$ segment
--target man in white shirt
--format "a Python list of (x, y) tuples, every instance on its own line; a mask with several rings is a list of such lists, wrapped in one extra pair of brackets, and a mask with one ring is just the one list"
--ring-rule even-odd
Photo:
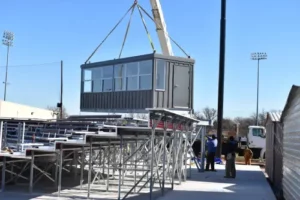
[(218, 141), (215, 135), (212, 135), (212, 139), (214, 144), (215, 149), (216, 148), (218, 144)]

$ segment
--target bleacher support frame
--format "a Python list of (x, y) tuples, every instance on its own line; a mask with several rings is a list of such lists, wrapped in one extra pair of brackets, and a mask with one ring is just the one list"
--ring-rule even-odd
[[(67, 130), (69, 134), (80, 135), (84, 138), (80, 140), (55, 141), (53, 147), (46, 147), (33, 145), (24, 149), (24, 151), (16, 152), (12, 154), (6, 153), (0, 153), (0, 164), (2, 167), (1, 188), (2, 192), (5, 191), (6, 183), (13, 180), (16, 185), (20, 179), (26, 180), (28, 184), (28, 190), (32, 193), (35, 185), (43, 178), (45, 177), (53, 183), (53, 187), (57, 189), (57, 196), (60, 197), (64, 188), (63, 177), (70, 173), (76, 181), (79, 174), (78, 190), (86, 191), (86, 197), (91, 199), (91, 195), (100, 190), (100, 193), (113, 192), (116, 199), (127, 199), (131, 194), (148, 193), (150, 199), (156, 199), (155, 192), (160, 190), (159, 194), (164, 195), (167, 190), (172, 190), (175, 184), (180, 184), (188, 179), (188, 171), (191, 171), (191, 158), (195, 156), (191, 147), (192, 147), (194, 140), (192, 140), (193, 124), (200, 122), (192, 118), (179, 115), (171, 111), (164, 109), (148, 109), (150, 120), (152, 120), (152, 127), (103, 126), (106, 129), (92, 132), (87, 130), (85, 131)], [(158, 122), (164, 122), (164, 128), (157, 128)], [(196, 161), (196, 165), (199, 171), (201, 167)], [(9, 174), (12, 174), (11, 180), (7, 178)], [(4, 136), (6, 132), (1, 130), (2, 136)], [(117, 185), (117, 191), (112, 191)], [(198, 130), (198, 134), (205, 129)], [(13, 166), (9, 170), (7, 166)], [(171, 123), (172, 128), (168, 127)], [(189, 169), (187, 162), (189, 160)], [(87, 170), (87, 176), (84, 174)]]

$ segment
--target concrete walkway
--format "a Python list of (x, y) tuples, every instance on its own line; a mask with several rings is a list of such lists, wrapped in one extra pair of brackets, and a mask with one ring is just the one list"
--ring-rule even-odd
[(201, 199), (206, 200), (232, 200), (236, 199), (251, 200), (276, 200), (276, 199), (264, 175), (259, 166), (253, 166), (237, 165), (237, 175), (236, 179), (224, 179), (225, 171), (224, 173), (225, 165), (216, 165), (217, 172), (209, 172), (199, 173), (196, 169), (192, 169), (192, 175), (190, 179), (180, 185), (175, 186), (174, 190), (169, 192), (163, 197), (159, 198), (159, 200), (197, 200)]
[[(199, 173), (196, 169), (192, 169), (192, 175), (190, 179), (180, 185), (176, 185), (173, 191), (166, 192), (165, 196), (157, 199), (158, 200), (236, 200), (240, 199), (245, 200), (275, 200), (275, 197), (261, 169), (257, 166), (253, 166), (237, 165), (237, 175), (236, 179), (224, 179), (224, 165), (216, 165), (217, 172), (209, 172)], [(2, 193), (0, 191), (0, 200), (42, 200), (65, 200), (86, 199), (86, 190), (81, 191), (77, 188), (64, 189), (60, 198), (57, 197), (57, 193), (47, 192), (45, 187), (42, 192), (34, 191), (37, 193), (29, 194), (26, 186), (26, 191), (21, 192), (9, 191)], [(116, 199), (117, 186), (114, 191), (105, 193), (94, 190), (92, 192), (92, 199), (97, 200), (103, 200)], [(149, 193), (141, 195), (134, 196), (127, 198), (130, 200), (145, 200), (149, 199)], [(158, 195), (154, 196), (160, 196), (162, 192), (158, 191)]]

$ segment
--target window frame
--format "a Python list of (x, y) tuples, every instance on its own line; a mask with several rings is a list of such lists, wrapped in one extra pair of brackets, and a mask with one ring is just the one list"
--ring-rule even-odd
[[(102, 66), (101, 69), (101, 76), (102, 88), (102, 92), (113, 92), (114, 90), (113, 75), (114, 77), (114, 65), (108, 65), (106, 66)], [(112, 67), (112, 73), (111, 77), (104, 77), (104, 70), (107, 66), (108, 69), (108, 67)], [(111, 90), (109, 91), (104, 91), (104, 81), (107, 81), (105, 80), (110, 80), (111, 82)]]
[[(263, 129), (259, 128), (253, 128), (252, 131), (252, 136), (257, 137), (263, 137)], [(255, 129), (256, 133), (254, 135), (254, 131)]]
[[(126, 84), (125, 89), (126, 87), (125, 91), (134, 91), (138, 91), (139, 89), (139, 62), (131, 62), (124, 64), (126, 68), (125, 72), (126, 71), (125, 75), (126, 73), (125, 77), (126, 81), (125, 82)], [(128, 75), (127, 71), (128, 69), (128, 64), (130, 64), (131, 63), (137, 63), (137, 74), (135, 75)], [(137, 80), (136, 85), (137, 85), (136, 89), (131, 89), (129, 90), (128, 87), (128, 78), (135, 78), (136, 76)]]
[[(122, 91), (126, 91), (126, 64), (118, 64), (114, 65), (113, 83), (113, 91), (118, 92)], [(121, 76), (117, 75), (117, 77), (115, 73), (117, 65), (118, 66), (120, 66), (122, 71), (122, 72)], [(118, 88), (116, 91), (116, 82), (114, 81), (119, 80), (117, 79), (121, 80), (121, 87), (120, 91)]]
[[(153, 78), (155, 71), (155, 59), (147, 59), (149, 60), (134, 61), (126, 63), (122, 63), (111, 65), (101, 66), (90, 68), (83, 69), (83, 75), (82, 73), (83, 80), (83, 84), (82, 89), (83, 93), (95, 93), (110, 92), (133, 91), (138, 91), (153, 90), (154, 86), (153, 82), (154, 82)], [(147, 77), (150, 81), (150, 85), (146, 88), (142, 88), (140, 83), (143, 77)], [(112, 77), (104, 77), (104, 70), (108, 67), (112, 67)], [(152, 70), (143, 74), (141, 68), (143, 65), (143, 63), (146, 63), (149, 62), (149, 66), (148, 71), (150, 69)], [(104, 91), (105, 83), (106, 80), (111, 80), (112, 88), (108, 91)], [(130, 78), (136, 78), (135, 88), (130, 89), (128, 83)], [(136, 66), (137, 71), (131, 71), (134, 73), (129, 75), (128, 70), (130, 70), (130, 63)], [(85, 71), (91, 71), (90, 80), (85, 80)], [(91, 84), (91, 88), (88, 92), (84, 92), (85, 87), (85, 83)], [(121, 75), (116, 74), (117, 67), (121, 67), (122, 72)], [(99, 90), (95, 91), (95, 83), (101, 83)], [(117, 80), (122, 82), (121, 88), (116, 88), (117, 84), (116, 83)], [(166, 73), (165, 63), (164, 68), (164, 77)], [(93, 70), (95, 70), (95, 74), (93, 77)], [(164, 88), (167, 86), (164, 82)], [(165, 82), (165, 76), (164, 79)]]
[[(138, 90), (143, 91), (148, 90), (152, 90), (153, 88), (153, 62), (154, 64), (153, 59), (149, 59), (151, 60), (147, 60), (139, 61), (138, 64), (138, 77), (139, 75), (138, 80)], [(151, 72), (149, 73), (142, 73), (141, 75), (141, 63), (144, 62), (148, 62), (150, 61), (151, 63)], [(150, 77), (150, 81), (151, 80), (149, 88), (143, 89), (141, 88), (140, 79), (143, 77), (147, 77), (145, 76)]]
[[(93, 86), (92, 73), (92, 69), (88, 68), (89, 69), (83, 69), (82, 74), (83, 79), (82, 84), (82, 93), (93, 93)], [(91, 73), (90, 78), (88, 79), (85, 78), (85, 73), (86, 71), (90, 71)], [(85, 91), (85, 87), (86, 83), (90, 83), (90, 91)]]
[[(155, 67), (156, 65), (155, 70), (155, 90), (158, 91), (166, 91), (166, 68), (167, 64), (166, 60), (162, 59), (155, 59)], [(159, 67), (158, 63), (159, 61), (163, 61), (164, 63), (163, 67), (164, 71), (163, 80), (163, 88), (158, 88), (158, 77), (159, 79), (158, 72), (158, 65)]]

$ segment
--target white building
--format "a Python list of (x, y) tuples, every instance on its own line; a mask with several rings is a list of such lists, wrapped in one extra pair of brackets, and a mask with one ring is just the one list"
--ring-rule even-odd
[(38, 108), (20, 104), (10, 102), (6, 101), (0, 100), (0, 118), (18, 118), (37, 119), (56, 119), (57, 116), (50, 110)]

